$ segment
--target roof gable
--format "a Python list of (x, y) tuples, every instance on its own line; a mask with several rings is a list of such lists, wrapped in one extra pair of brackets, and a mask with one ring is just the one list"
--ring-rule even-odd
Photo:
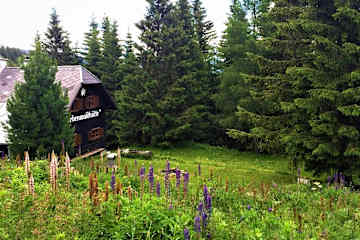
[[(76, 64), (75, 66), (58, 66), (56, 76), (56, 81), (61, 83), (62, 89), (67, 89), (68, 93), (70, 107), (75, 98), (82, 85), (93, 84), (101, 84), (101, 82), (96, 76), (91, 73), (85, 68)], [(6, 102), (13, 92), (15, 88), (16, 83), (24, 82), (24, 72), (21, 68), (15, 67), (7, 67), (0, 72), (0, 103)]]

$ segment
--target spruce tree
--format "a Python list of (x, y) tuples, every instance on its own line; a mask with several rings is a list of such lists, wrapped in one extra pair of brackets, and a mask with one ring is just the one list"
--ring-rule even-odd
[(359, 61), (356, 49), (359, 49), (359, 8), (357, 1), (310, 1), (300, 0), (294, 1), (280, 0), (275, 2), (275, 6), (263, 16), (266, 21), (261, 23), (260, 31), (261, 37), (257, 42), (264, 51), (248, 55), (250, 60), (258, 68), (257, 72), (244, 74), (251, 96), (253, 109), (249, 108), (247, 104), (239, 103), (237, 115), (241, 119), (248, 119), (252, 126), (249, 132), (232, 130), (231, 135), (238, 138), (245, 136), (256, 136), (261, 138), (264, 144), (271, 143), (271, 147), (278, 146), (276, 139), (280, 139), (282, 144), (279, 148), (285, 147), (286, 152), (296, 165), (299, 161), (305, 161), (305, 166), (316, 174), (331, 170), (345, 172), (348, 176), (359, 170), (359, 146), (358, 107), (359, 102), (357, 97)]
[[(119, 67), (121, 65), (121, 61), (122, 50), (119, 41), (117, 29), (117, 22), (111, 22), (110, 17), (104, 17), (102, 24), (102, 55), (101, 59), (99, 63), (99, 70), (100, 78), (105, 88), (110, 95), (115, 99), (115, 92), (121, 88), (121, 84), (123, 77)], [(113, 122), (116, 118), (116, 112), (111, 111), (106, 113), (106, 141), (108, 146), (113, 147), (117, 147), (117, 140), (114, 128)]]
[(117, 24), (115, 21), (111, 23), (110, 17), (104, 17), (102, 25), (102, 57), (99, 63), (100, 71), (100, 77), (106, 89), (110, 94), (110, 95), (114, 96), (115, 92), (120, 86), (120, 81), (121, 77), (117, 71), (119, 66), (121, 62), (120, 58), (122, 54), (121, 45), (120, 47), (117, 29)]
[(64, 142), (67, 151), (72, 152), (73, 134), (73, 130), (70, 125), (70, 116), (67, 110), (68, 98), (61, 88), (60, 83), (55, 82), (55, 75), (57, 71), (56, 63), (50, 59), (41, 47), (39, 42), (36, 42), (36, 50), (30, 54), (30, 62), (24, 67), (24, 76), (25, 82), (17, 84), (13, 95), (7, 102), (7, 109), (9, 113), (8, 125), (7, 129), (8, 133), (10, 151), (15, 155), (20, 154), (28, 150), (31, 156), (43, 157), (53, 150), (57, 152), (61, 152), (62, 141)]
[(340, 1), (301, 2), (307, 11), (300, 23), (296, 24), (300, 36), (305, 44), (304, 48), (298, 50), (305, 51), (307, 60), (287, 68), (284, 76), (289, 82), (292, 96), (289, 101), (283, 101), (282, 108), (291, 115), (291, 132), (283, 137), (287, 152), (294, 161), (305, 161), (305, 166), (317, 174), (331, 171), (342, 172), (349, 176), (359, 172), (360, 166), (360, 150), (359, 146), (360, 132), (359, 123), (360, 109), (359, 95), (360, 65), (359, 55), (360, 43), (360, 17), (358, 1)]
[(95, 21), (95, 19), (91, 19), (90, 27), (89, 32), (85, 33), (85, 37), (84, 44), (85, 48), (83, 54), (86, 68), (88, 69), (94, 74), (98, 77), (100, 77), (100, 68), (99, 64), (102, 60), (101, 49), (100, 37), (99, 36), (100, 32), (98, 28), (98, 24)]
[(237, 139), (249, 139), (254, 143), (253, 147), (258, 151), (267, 152), (284, 152), (284, 146), (281, 141), (281, 136), (286, 136), (292, 127), (290, 123), (290, 114), (282, 109), (282, 102), (289, 101), (292, 97), (291, 88), (289, 82), (284, 75), (289, 67), (298, 66), (302, 64), (306, 59), (306, 53), (308, 50), (306, 46), (307, 39), (303, 39), (300, 26), (304, 23), (298, 20), (303, 17), (304, 10), (301, 1), (294, 1), (278, 0), (274, 8), (262, 16), (263, 20), (259, 28), (259, 32), (256, 43), (257, 52), (247, 53), (248, 63), (254, 66), (254, 72), (241, 71), (244, 81), (247, 85), (244, 89), (248, 90), (249, 97), (245, 98), (238, 103), (236, 114), (239, 120), (248, 123), (248, 129), (229, 130), (229, 135)]
[(119, 66), (119, 70), (123, 75), (122, 83), (120, 89), (116, 91), (116, 96), (117, 108), (113, 122), (119, 145), (126, 145), (138, 143), (144, 143), (144, 139), (142, 139), (142, 130), (145, 125), (144, 121), (145, 115), (143, 100), (141, 98), (145, 91), (143, 84), (146, 78), (143, 74), (144, 73), (140, 67), (139, 62), (134, 52), (134, 43), (131, 34), (128, 32), (124, 47), (125, 50), (122, 64)]
[[(218, 92), (215, 96), (218, 111), (217, 116), (219, 124), (224, 130), (229, 129), (237, 129), (243, 131), (249, 131), (252, 125), (246, 118), (239, 119), (236, 115), (237, 108), (239, 104), (251, 107), (253, 102), (250, 93), (248, 84), (244, 75), (256, 72), (256, 68), (251, 64), (247, 54), (249, 52), (255, 52), (256, 50), (254, 37), (250, 34), (248, 21), (246, 18), (246, 13), (239, 0), (233, 0), (233, 1), (230, 7), (230, 14), (227, 21), (224, 33), (219, 49), (219, 56), (222, 60), (221, 65), (220, 83)], [(251, 145), (253, 141), (246, 136), (245, 137), (237, 138), (242, 144), (242, 148), (247, 148), (250, 150), (258, 150)], [(227, 144), (234, 144), (228, 138)]]
[(214, 24), (211, 20), (206, 20), (207, 14), (206, 15), (206, 10), (202, 5), (202, 1), (200, 0), (194, 0), (192, 8), (193, 8), (193, 13), (195, 32), (198, 43), (201, 50), (203, 54), (208, 54), (212, 47), (211, 48), (210, 42), (216, 38), (216, 35), (214, 29)]
[(64, 31), (60, 24), (59, 16), (54, 8), (53, 8), (50, 18), (49, 26), (45, 35), (46, 39), (44, 40), (43, 44), (49, 56), (55, 60), (58, 65), (74, 65), (79, 63), (79, 59), (76, 54), (75, 50), (71, 48), (71, 42), (69, 39), (68, 32)]
[[(174, 6), (169, 0), (148, 0), (149, 6), (145, 19), (136, 25), (140, 30), (140, 44), (136, 45), (138, 52), (138, 63), (140, 71), (133, 75), (126, 78), (126, 87), (119, 98), (119, 105), (127, 113), (123, 121), (127, 121), (133, 125), (137, 123), (136, 130), (132, 137), (127, 135), (131, 141), (146, 144), (153, 144), (168, 145), (179, 141), (193, 139), (202, 119), (205, 108), (202, 102), (201, 82), (196, 77), (197, 64), (202, 64), (200, 59), (201, 53), (200, 49), (194, 38), (194, 28), (190, 5), (187, 0), (180, 0)], [(125, 125), (119, 125), (120, 139), (123, 132), (129, 132)]]

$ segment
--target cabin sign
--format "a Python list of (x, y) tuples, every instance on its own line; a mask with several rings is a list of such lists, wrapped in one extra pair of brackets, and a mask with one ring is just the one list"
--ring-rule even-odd
[(99, 110), (88, 111), (85, 113), (81, 115), (76, 116), (72, 115), (71, 114), (70, 123), (71, 123), (80, 121), (94, 118), (99, 117), (101, 112), (101, 109), (97, 109)]

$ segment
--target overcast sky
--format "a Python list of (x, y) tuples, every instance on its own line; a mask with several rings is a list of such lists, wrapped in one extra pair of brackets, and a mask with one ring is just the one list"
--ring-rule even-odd
[[(95, 17), (99, 23), (105, 14), (118, 22), (120, 39), (124, 39), (128, 30), (135, 36), (139, 33), (134, 24), (143, 19), (148, 3), (144, 0), (43, 0), (1, 0), (0, 9), (1, 7), (0, 20), (0, 45), (25, 49), (32, 49), (35, 35), (37, 31), (42, 35), (46, 30), (50, 17), (51, 9), (55, 8), (60, 16), (60, 19), (64, 30), (68, 31), (72, 42), (82, 46), (84, 34), (89, 28), (89, 23), (92, 17)], [(225, 27), (226, 18), (229, 11), (230, 0), (203, 0), (203, 5), (207, 11), (208, 19), (214, 22), (216, 31), (219, 38)]]

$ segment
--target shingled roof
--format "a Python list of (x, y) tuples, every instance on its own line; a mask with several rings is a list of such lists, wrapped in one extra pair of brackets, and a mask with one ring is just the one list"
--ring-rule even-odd
[[(56, 74), (56, 81), (60, 82), (63, 89), (67, 89), (69, 98), (70, 107), (82, 85), (101, 84), (101, 81), (84, 67), (77, 65), (74, 66), (58, 66), (58, 70)], [(15, 85), (17, 83), (24, 82), (24, 72), (21, 68), (15, 67), (5, 67), (0, 73), (0, 103), (6, 103), (8, 99), (14, 91)]]

